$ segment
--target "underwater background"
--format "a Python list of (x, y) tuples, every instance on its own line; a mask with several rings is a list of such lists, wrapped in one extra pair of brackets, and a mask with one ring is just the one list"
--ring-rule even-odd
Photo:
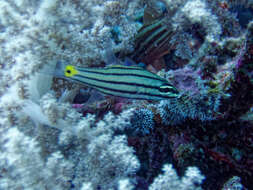
[[(253, 190), (253, 0), (57, 0), (0, 0), (0, 190), (165, 190)], [(166, 86), (154, 87), (153, 80), (144, 80), (145, 84), (134, 84), (140, 81), (138, 77), (149, 78), (153, 76), (158, 80), (165, 81)], [(68, 73), (68, 66), (79, 72), (82, 81), (73, 80)], [(154, 99), (155, 89), (170, 96)], [(87, 84), (85, 73), (94, 72), (88, 76), (93, 83)], [(98, 83), (106, 79), (111, 81), (102, 84)], [(130, 96), (129, 89), (137, 89)]]

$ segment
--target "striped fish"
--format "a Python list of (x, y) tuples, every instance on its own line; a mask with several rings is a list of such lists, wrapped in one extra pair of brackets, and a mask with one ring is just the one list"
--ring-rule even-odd
[(64, 78), (78, 83), (95, 89), (105, 94), (122, 97), (136, 99), (156, 100), (160, 100), (168, 98), (174, 98), (179, 96), (179, 93), (176, 88), (171, 85), (168, 81), (163, 78), (140, 67), (134, 66), (124, 66), (118, 65), (110, 66), (103, 68), (84, 68), (71, 65), (64, 65), (58, 62), (57, 65), (55, 75), (57, 77)]
[(137, 62), (143, 62), (147, 64), (151, 64), (156, 60), (162, 57), (170, 52), (172, 47), (171, 46), (170, 41), (174, 33), (171, 27), (169, 27), (167, 23), (166, 25), (166, 19), (168, 18), (159, 18), (151, 22), (144, 24), (140, 30), (138, 32), (135, 38), (135, 49), (134, 53), (131, 57)]

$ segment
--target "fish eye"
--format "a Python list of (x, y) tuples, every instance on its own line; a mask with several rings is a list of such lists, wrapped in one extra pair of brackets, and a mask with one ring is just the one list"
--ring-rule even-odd
[(78, 73), (77, 69), (73, 66), (71, 65), (67, 65), (64, 69), (64, 76), (67, 77), (72, 77), (76, 75), (77, 73), (78, 75)]

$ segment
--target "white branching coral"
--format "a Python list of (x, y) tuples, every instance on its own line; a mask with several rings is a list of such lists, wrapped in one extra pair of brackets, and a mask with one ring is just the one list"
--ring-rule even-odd
[[(109, 189), (115, 186), (121, 180), (131, 178), (134, 176), (140, 165), (139, 161), (134, 154), (134, 150), (127, 145), (127, 140), (125, 135), (114, 135), (115, 130), (123, 129), (130, 124), (129, 119), (132, 113), (131, 111), (127, 110), (117, 117), (116, 117), (110, 113), (106, 116), (104, 120), (100, 120), (96, 125), (94, 122), (94, 118), (90, 115), (83, 119), (75, 126), (73, 126), (72, 134), (65, 131), (59, 136), (60, 144), (66, 147), (72, 147), (72, 150), (68, 151), (66, 149), (65, 153), (75, 165), (75, 170), (73, 182), (76, 187), (80, 188), (83, 182), (89, 183), (95, 189), (99, 188), (102, 189)], [(74, 147), (73, 142), (76, 142)], [(74, 153), (73, 150), (77, 150)]]
[[(42, 188), (55, 189), (69, 189), (70, 185), (74, 185), (79, 190), (85, 182), (95, 189), (99, 188), (104, 189), (109, 189), (119, 185), (119, 181), (128, 179), (133, 177), (139, 168), (140, 164), (138, 160), (134, 154), (134, 150), (127, 145), (127, 140), (125, 135), (114, 135), (114, 129), (129, 124), (128, 118), (131, 112), (127, 111), (117, 118), (111, 114), (108, 115), (107, 119), (103, 120), (96, 124), (93, 117), (89, 115), (74, 126), (75, 122), (68, 125), (73, 130), (63, 130), (58, 137), (57, 133), (52, 137), (43, 137), (41, 133), (36, 134), (36, 138), (42, 139), (38, 142), (34, 139), (23, 134), (15, 127), (9, 129), (1, 134), (1, 147), (0, 165), (1, 171), (5, 171), (0, 179), (0, 185), (4, 190), (9, 188), (16, 189), (20, 188), (29, 189), (37, 189)], [(52, 146), (58, 147), (58, 151), (50, 153)], [(53, 145), (45, 145), (45, 142), (55, 144)], [(22, 176), (17, 184), (16, 181), (19, 176)], [(55, 138), (60, 140), (55, 142)], [(132, 183), (129, 181), (129, 187)], [(56, 181), (49, 179), (54, 178)], [(43, 129), (46, 130), (46, 125)], [(37, 175), (32, 174), (37, 172)]]
[(214, 15), (212, 14), (211, 10), (208, 9), (206, 4), (205, 1), (199, 0), (191, 0), (190, 2), (189, 0), (181, 10), (185, 17), (189, 19), (189, 20), (192, 24), (199, 23), (197, 24), (202, 24), (207, 33), (206, 40), (208, 40), (210, 42), (218, 40), (221, 33), (221, 27), (219, 23), (218, 22), (218, 18)]
[(219, 24), (217, 16), (208, 8), (208, 4), (203, 0), (188, 0), (190, 1), (183, 0), (173, 1), (167, 0), (163, 0), (166, 2), (169, 12), (169, 14), (176, 12), (172, 19), (172, 22), (174, 29), (178, 30), (178, 28), (184, 27), (189, 25), (190, 24), (198, 24), (202, 26), (207, 34), (205, 39), (209, 42), (218, 41), (222, 31), (221, 29), (221, 25)]
[(172, 165), (170, 165), (166, 164), (165, 166), (164, 164), (163, 170), (164, 174), (160, 174), (154, 181), (151, 185), (149, 189), (150, 190), (201, 190), (200, 184), (201, 184), (205, 177), (201, 175), (199, 170), (195, 167), (188, 167), (185, 176), (180, 179), (179, 178), (176, 173), (176, 172), (172, 167)]
[(134, 186), (130, 183), (128, 179), (123, 179), (119, 181), (119, 190), (133, 190), (134, 188)]
[(73, 167), (72, 163), (64, 159), (62, 154), (58, 152), (53, 153), (46, 161), (41, 157), (40, 153), (41, 149), (35, 139), (26, 136), (20, 132), (15, 127), (6, 131), (5, 135), (1, 135), (1, 144), (0, 167), (1, 172), (0, 185), (0, 189), (56, 189), (61, 190), (70, 188), (69, 180), (71, 180)]
[[(125, 136), (119, 136), (113, 137), (108, 134), (104, 134), (97, 137), (88, 145), (88, 152), (79, 155), (83, 157), (82, 161), (78, 161), (78, 170), (76, 170), (74, 182), (78, 186), (78, 182), (85, 181), (91, 182), (94, 189), (100, 188), (101, 189), (109, 189), (116, 185), (119, 180), (130, 177), (135, 174), (135, 173), (139, 167), (139, 162), (133, 154), (133, 149), (127, 146), (127, 141)], [(71, 159), (77, 161), (75, 157)]]

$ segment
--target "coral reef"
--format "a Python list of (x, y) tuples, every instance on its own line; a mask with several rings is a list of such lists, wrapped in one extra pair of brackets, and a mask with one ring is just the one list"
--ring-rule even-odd
[(134, 132), (138, 134), (149, 134), (152, 129), (153, 129), (154, 125), (154, 115), (152, 111), (151, 110), (142, 108), (143, 109), (136, 110), (134, 113), (133, 117), (131, 119), (131, 127)]
[(240, 178), (236, 176), (234, 176), (226, 182), (223, 187), (222, 190), (226, 190), (231, 189), (231, 190), (236, 189), (234, 190), (238, 189), (237, 190), (243, 189), (243, 187), (240, 182)]
[(188, 168), (184, 177), (180, 180), (179, 180), (177, 175), (175, 171), (173, 170), (171, 165), (164, 165), (163, 169), (164, 173), (163, 175), (159, 175), (154, 181), (151, 185), (149, 189), (151, 190), (155, 190), (178, 189), (185, 189), (189, 190), (193, 189), (200, 190), (201, 188), (199, 186), (204, 178), (199, 172), (197, 168), (191, 167)]
[[(141, 4), (138, 2), (128, 3), (124, 1), (28, 1), (24, 0), (20, 1), (0, 1), (1, 13), (1, 31), (0, 35), (1, 43), (0, 53), (1, 57), (1, 101), (0, 105), (1, 111), (1, 167), (1, 174), (0, 185), (2, 189), (81, 189), (83, 183), (83, 188), (87, 188), (86, 183), (92, 188), (108, 189), (118, 185), (122, 187), (124, 183), (140, 166), (132, 148), (127, 146), (127, 141), (124, 135), (113, 136), (113, 130), (108, 128), (105, 123), (94, 124), (92, 115), (82, 119), (80, 114), (68, 103), (64, 103), (71, 94), (64, 94), (65, 87), (60, 80), (54, 85), (58, 87), (56, 92), (49, 92), (52, 85), (52, 73), (55, 63), (59, 60), (85, 66), (100, 64), (109, 42), (113, 52), (121, 51), (126, 52), (131, 50), (133, 45), (130, 40), (138, 28), (138, 23), (134, 22), (131, 18), (139, 8)], [(114, 25), (120, 26), (121, 31), (117, 45), (111, 39), (111, 30)], [(113, 116), (107, 116), (108, 120), (115, 128), (126, 126), (128, 117), (119, 119), (120, 123), (112, 122)], [(61, 99), (55, 99), (55, 93), (63, 94)], [(80, 133), (85, 127), (86, 135)], [(133, 183), (128, 181), (129, 187)], [(118, 150), (121, 145), (122, 151)], [(121, 157), (127, 158), (122, 161)]]
[[(48, 189), (67, 189), (71, 187), (69, 181), (71, 180), (73, 171), (73, 167), (72, 163), (65, 160), (60, 152), (54, 152), (46, 161), (42, 158), (40, 154), (41, 150), (38, 144), (34, 139), (24, 135), (16, 128), (12, 128), (6, 131), (4, 136), (1, 135), (1, 160), (0, 164), (1, 172), (0, 189), (42, 189), (40, 188)], [(56, 178), (53, 176), (58, 176), (58, 174), (62, 174), (60, 178)]]
[[(252, 117), (253, 99), (253, 3), (249, 0), (149, 0), (138, 0), (134, 1), (122, 0), (40, 0), (0, 0), (0, 170), (0, 189), (45, 189), (74, 190), (103, 189), (107, 190), (186, 189), (252, 189), (253, 171), (253, 121)], [(58, 78), (55, 74), (55, 66), (57, 62), (68, 63), (82, 67), (104, 67), (115, 62), (115, 57), (108, 55), (113, 53), (120, 61), (126, 59), (129, 63), (142, 62), (143, 67), (167, 80), (180, 91), (179, 97), (160, 101), (140, 100), (132, 100), (99, 94), (83, 86)]]

